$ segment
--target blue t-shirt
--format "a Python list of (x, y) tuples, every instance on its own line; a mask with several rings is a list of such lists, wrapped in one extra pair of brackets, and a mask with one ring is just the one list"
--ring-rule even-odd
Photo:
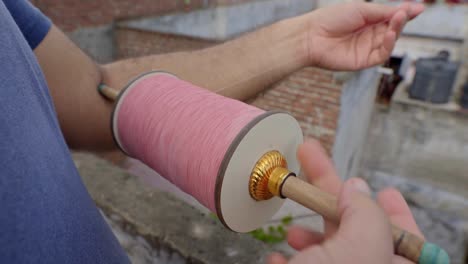
[(47, 34), (51, 26), (50, 20), (45, 16), (35, 7), (28, 1), (22, 0), (3, 0), (6, 7), (15, 21), (20, 30), (32, 49), (35, 49)]
[(2, 0), (0, 4), (0, 207), (0, 263), (128, 263), (128, 259), (112, 232), (103, 219), (82, 182), (62, 134), (46, 82), (32, 50), (43, 40), (50, 28), (50, 21), (26, 0)]

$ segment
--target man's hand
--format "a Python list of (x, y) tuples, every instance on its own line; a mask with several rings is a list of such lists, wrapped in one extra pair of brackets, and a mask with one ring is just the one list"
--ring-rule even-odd
[(309, 14), (308, 49), (308, 56), (311, 65), (332, 70), (357, 70), (383, 63), (390, 56), (396, 41), (406, 22), (414, 18), (424, 11), (424, 4), (403, 4), (397, 7), (368, 3), (347, 3), (319, 9)]
[[(298, 151), (298, 158), (305, 173), (310, 183), (338, 197), (341, 216), (341, 223), (339, 227), (330, 222), (325, 222), (325, 230), (324, 234), (298, 227), (293, 227), (288, 230), (288, 243), (295, 249), (301, 252), (295, 256), (289, 263), (301, 264), (312, 263), (384, 263), (407, 264), (412, 262), (393, 254), (392, 240), (389, 222), (416, 235), (423, 237), (413, 218), (410, 210), (401, 194), (395, 189), (387, 189), (380, 192), (377, 198), (378, 206), (367, 197), (369, 191), (366, 183), (359, 179), (350, 179), (344, 185), (337, 175), (330, 160), (318, 142), (313, 141), (301, 145)], [(284, 264), (288, 261), (280, 254), (272, 254), (268, 260), (268, 264)]]

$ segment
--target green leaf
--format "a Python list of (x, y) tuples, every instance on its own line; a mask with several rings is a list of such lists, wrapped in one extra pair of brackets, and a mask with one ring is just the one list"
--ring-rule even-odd
[(269, 226), (266, 230), (262, 228), (260, 228), (250, 232), (250, 233), (254, 238), (269, 244), (281, 243), (282, 242), (286, 239), (287, 233), (284, 227), (291, 224), (293, 219), (292, 216), (287, 216), (282, 219), (280, 224), (277, 226)]
[(286, 236), (286, 232), (283, 226), (278, 226), (277, 231), (279, 233), (284, 236)]
[(216, 214), (212, 213), (210, 213), (209, 216), (214, 219), (217, 220), (218, 220), (218, 218)]
[(287, 216), (284, 216), (286, 217), (282, 218), (281, 222), (285, 225), (289, 225), (291, 224), (293, 219), (291, 215)]

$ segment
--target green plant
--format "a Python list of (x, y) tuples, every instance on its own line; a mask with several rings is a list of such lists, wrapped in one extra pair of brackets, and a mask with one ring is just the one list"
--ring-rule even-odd
[[(290, 215), (282, 218), (280, 224), (274, 226), (270, 226), (266, 229), (262, 228), (257, 229), (248, 233), (255, 238), (266, 243), (274, 244), (283, 242), (286, 238), (287, 233), (285, 228), (290, 225), (294, 219)], [(216, 214), (210, 212), (209, 216), (215, 220), (219, 220)]]
[(292, 216), (287, 216), (283, 218), (282, 218), (281, 222), (279, 225), (275, 226), (270, 226), (266, 229), (262, 228), (257, 229), (249, 233), (253, 236), (253, 237), (259, 240), (267, 243), (274, 244), (283, 242), (286, 238), (287, 233), (285, 229), (285, 227), (289, 226), (292, 222), (293, 219)]
[(210, 213), (209, 216), (214, 219), (216, 220), (220, 220), (219, 219), (215, 213)]

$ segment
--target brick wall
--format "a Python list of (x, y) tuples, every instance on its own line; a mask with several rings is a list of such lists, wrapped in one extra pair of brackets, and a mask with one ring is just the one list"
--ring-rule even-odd
[[(279, 82), (263, 93), (247, 102), (264, 110), (284, 110), (290, 112), (300, 123), (306, 137), (319, 139), (330, 154), (334, 143), (339, 115), (342, 84), (333, 78), (333, 73), (315, 68), (309, 67), (296, 72)], [(185, 50), (192, 50), (207, 47), (216, 43), (198, 39), (131, 29), (123, 27), (118, 27), (115, 34), (116, 54), (119, 59), (152, 54), (157, 54)]]
[(250, 0), (131, 0), (83, 0), (79, 1), (75, 0), (29, 0), (51, 18), (58, 27), (67, 32), (72, 31), (78, 28), (102, 25), (111, 23), (115, 20), (137, 17), (155, 15), (173, 11), (179, 11), (183, 10), (187, 11), (206, 6), (241, 3)]
[(289, 112), (298, 120), (306, 138), (313, 138), (318, 139), (330, 154), (335, 140), (340, 108), (340, 101), (342, 84), (333, 78), (333, 73), (329, 71), (325, 71), (320, 69), (309, 67), (296, 72), (274, 85), (264, 93), (259, 95), (249, 103), (265, 110), (284, 110)]

